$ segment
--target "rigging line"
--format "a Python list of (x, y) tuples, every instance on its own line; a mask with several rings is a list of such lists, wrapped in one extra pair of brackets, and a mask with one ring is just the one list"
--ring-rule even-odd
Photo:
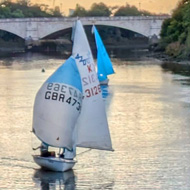
[(77, 156), (90, 151), (93, 149), (89, 149), (85, 151), (77, 154)]
[(33, 145), (34, 141), (34, 131), (32, 131), (34, 130), (30, 131), (31, 135), (30, 139), (31, 137), (30, 141), (31, 147), (33, 151), (34, 151), (40, 148), (40, 146), (34, 148), (33, 146), (34, 144)]
[[(33, 150), (34, 150), (33, 145), (33, 135), (31, 134), (30, 139), (30, 143)], [(32, 131), (29, 132), (32, 133), (34, 132)]]

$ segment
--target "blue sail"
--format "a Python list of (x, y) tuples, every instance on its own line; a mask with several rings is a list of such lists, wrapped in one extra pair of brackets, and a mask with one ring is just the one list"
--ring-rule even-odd
[(82, 86), (80, 74), (74, 58), (72, 56), (56, 70), (45, 82), (39, 90), (36, 96), (34, 105), (33, 122), (33, 130), (36, 136), (43, 142), (48, 145), (53, 147), (66, 148), (69, 150), (72, 150), (74, 144), (73, 137), (73, 133), (75, 125), (80, 113), (82, 101)]
[(55, 71), (53, 75), (50, 76), (46, 82), (51, 83), (49, 82), (56, 83), (54, 82), (60, 83), (67, 84), (76, 88), (81, 92), (82, 92), (82, 88), (81, 79), (79, 72), (74, 59), (71, 57), (67, 59), (64, 64), (63, 64)]
[(103, 81), (107, 79), (107, 75), (113, 74), (114, 72), (113, 68), (112, 63), (106, 50), (99, 34), (95, 26), (93, 26), (93, 31), (95, 35), (95, 39), (97, 48), (97, 69), (98, 77), (99, 81)]

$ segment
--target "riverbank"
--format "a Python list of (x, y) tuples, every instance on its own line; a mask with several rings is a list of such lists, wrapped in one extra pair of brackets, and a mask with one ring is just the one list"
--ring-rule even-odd
[[(110, 55), (111, 59), (118, 59), (131, 61), (148, 60), (153, 59), (158, 60), (159, 64), (161, 65), (163, 69), (170, 71), (173, 73), (185, 75), (190, 75), (190, 60), (185, 60), (175, 59), (167, 55), (163, 52), (148, 51), (150, 50), (144, 48), (140, 49), (133, 49), (121, 47), (120, 48), (116, 47), (108, 46), (107, 49), (109, 55)], [(70, 46), (68, 46), (63, 50), (65, 51), (40, 51), (40, 49), (38, 49), (39, 51), (26, 51), (10, 52), (12, 51), (6, 52), (1, 52), (0, 50), (0, 59), (18, 57), (22, 56), (20, 57), (26, 56), (27, 58), (30, 57), (30, 59), (33, 55), (37, 54), (41, 54), (42, 56), (55, 57), (62, 59), (67, 59), (70, 55), (72, 50)], [(92, 50), (94, 58), (96, 59), (96, 49), (95, 46)]]
[[(109, 55), (111, 59), (118, 59), (135, 60), (139, 60), (146, 59), (147, 56), (148, 58), (149, 52), (147, 47), (145, 47), (131, 48), (123, 46), (116, 47), (114, 46), (107, 46), (106, 48)], [(70, 46), (65, 46), (65, 48), (54, 49), (46, 48), (37, 48), (32, 50), (28, 50), (15, 52), (10, 52), (12, 51), (6, 52), (0, 51), (0, 59), (3, 58), (15, 56), (22, 56), (26, 55), (27, 57), (34, 54), (38, 54), (56, 57), (59, 58), (67, 59), (71, 54), (72, 52), (72, 47)], [(91, 47), (91, 48), (93, 55), (93, 56), (96, 60), (97, 54), (97, 50), (95, 46), (95, 45)]]
[(149, 57), (157, 59), (161, 61), (162, 62), (161, 66), (166, 70), (169, 70), (174, 73), (179, 74), (185, 75), (189, 76), (190, 74), (190, 60), (182, 60), (178, 58), (174, 58), (167, 55), (163, 52), (152, 52), (147, 56)]

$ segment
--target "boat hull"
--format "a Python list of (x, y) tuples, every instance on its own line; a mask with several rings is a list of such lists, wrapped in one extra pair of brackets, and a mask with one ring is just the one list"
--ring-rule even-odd
[(33, 155), (33, 158), (36, 163), (37, 164), (43, 168), (43, 169), (48, 170), (60, 172), (64, 172), (68, 170), (72, 169), (76, 162), (77, 161), (71, 160), (69, 160), (56, 157), (42, 157), (38, 155)]

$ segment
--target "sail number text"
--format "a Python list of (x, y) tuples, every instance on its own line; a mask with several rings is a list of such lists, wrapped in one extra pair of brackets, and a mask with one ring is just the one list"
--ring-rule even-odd
[(102, 92), (101, 91), (100, 85), (96, 85), (98, 86), (95, 86), (91, 88), (85, 90), (86, 97), (88, 98), (92, 96), (94, 96)]
[(56, 83), (48, 83), (47, 86), (47, 91), (45, 93), (45, 99), (68, 103), (69, 104), (72, 106), (76, 106), (76, 108), (79, 112), (81, 105), (81, 101), (82, 97), (81, 93), (78, 92), (74, 89), (65, 85), (60, 84)]

